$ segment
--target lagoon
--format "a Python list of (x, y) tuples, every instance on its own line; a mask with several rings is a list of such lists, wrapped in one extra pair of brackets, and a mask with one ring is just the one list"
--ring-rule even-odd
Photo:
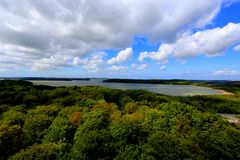
[(162, 84), (151, 84), (131, 83), (118, 83), (104, 82), (102, 81), (106, 79), (92, 79), (88, 80), (82, 80), (62, 81), (52, 81), (43, 80), (45, 81), (37, 80), (31, 80), (34, 84), (39, 85), (60, 86), (101, 86), (115, 89), (130, 90), (145, 90), (161, 94), (177, 96), (184, 96), (201, 95), (205, 95), (224, 94), (220, 91), (209, 88), (190, 85), (182, 85)]

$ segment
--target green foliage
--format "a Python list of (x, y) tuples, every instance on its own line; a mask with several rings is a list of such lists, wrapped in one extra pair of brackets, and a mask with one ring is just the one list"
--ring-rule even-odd
[(123, 116), (119, 122), (111, 124), (110, 129), (110, 131), (115, 142), (115, 146), (117, 150), (121, 149), (121, 147), (130, 144), (138, 144), (146, 139), (147, 131), (146, 133), (144, 129), (143, 131), (142, 123), (144, 119), (144, 117), (142, 113), (137, 112), (132, 114), (127, 114)]
[(17, 125), (15, 125), (11, 126), (11, 125), (4, 124), (0, 126), (0, 159), (5, 159), (10, 155), (13, 153), (14, 153), (20, 149), (21, 149), (22, 145), (21, 144), (22, 137), (23, 135), (21, 126)]
[(125, 107), (125, 111), (128, 113), (133, 113), (138, 110), (139, 106), (139, 105), (133, 102), (130, 102), (126, 104)]
[(30, 144), (37, 143), (41, 142), (44, 135), (46, 131), (51, 124), (52, 122), (52, 118), (47, 115), (43, 114), (36, 114), (32, 115), (27, 115), (23, 128), (23, 129), (25, 136), (25, 143)]
[(128, 103), (130, 102), (134, 102), (134, 101), (131, 97), (127, 96), (122, 96), (124, 97), (120, 98), (120, 106), (123, 107)]
[(61, 106), (70, 106), (74, 104), (75, 102), (72, 96), (64, 96), (66, 97), (61, 97), (54, 100), (53, 103), (54, 103)]
[(48, 105), (46, 106), (38, 106), (34, 109), (32, 109), (28, 111), (28, 115), (43, 114), (48, 115), (50, 117), (56, 117), (60, 109), (60, 107), (56, 105)]
[(90, 107), (94, 105), (95, 104), (95, 100), (87, 98), (83, 98), (85, 99), (82, 99), (75, 103), (79, 106), (84, 107)]
[(217, 124), (214, 124), (212, 127), (205, 131), (199, 131), (195, 136), (194, 134), (193, 140), (195, 144), (199, 144), (199, 146), (202, 150), (203, 157), (206, 159), (239, 159), (240, 157), (239, 149), (240, 145), (238, 142), (240, 137), (239, 132), (240, 134), (239, 130), (238, 130)]
[(184, 97), (178, 97), (178, 100), (184, 103), (186, 103), (195, 107), (199, 110), (204, 111), (208, 111), (222, 113), (240, 113), (240, 104), (239, 106), (240, 101), (239, 97), (236, 95), (212, 95), (208, 96), (202, 96)]
[(28, 149), (22, 150), (13, 156), (8, 159), (12, 160), (34, 160), (39, 159), (37, 160), (52, 159), (58, 159), (58, 156), (61, 151), (61, 145), (52, 143), (48, 143), (50, 144), (36, 144), (27, 148)]
[(60, 141), (63, 142), (68, 142), (70, 143), (72, 141), (75, 131), (72, 124), (67, 118), (63, 117), (56, 117), (53, 121), (51, 125), (46, 132), (45, 137), (44, 135), (43, 142), (45, 143), (54, 142), (56, 143)]
[(0, 115), (6, 111), (12, 106), (8, 105), (4, 104), (6, 105), (0, 105)]
[[(114, 158), (117, 160), (129, 160), (142, 159), (141, 156), (142, 153), (141, 146), (130, 144), (131, 145), (127, 145), (119, 150), (117, 156)], [(143, 159), (147, 159), (151, 160), (151, 158), (149, 157), (146, 158), (146, 157)]]
[(3, 114), (2, 118), (1, 123), (5, 124), (9, 124), (13, 125), (17, 124), (19, 125), (23, 125), (25, 116), (24, 117), (24, 113), (14, 110), (9, 110)]
[(26, 95), (22, 98), (24, 99), (22, 100), (24, 104), (28, 105), (26, 106), (37, 104), (39, 103), (36, 103), (37, 101), (38, 100), (36, 95)]
[(186, 144), (183, 144), (177, 136), (173, 134), (160, 131), (158, 131), (150, 136), (147, 143), (144, 147), (144, 151), (148, 156), (148, 154), (156, 158), (157, 159), (169, 160), (176, 159), (187, 159), (189, 158), (187, 149)]
[[(77, 87), (61, 87), (35, 86), (31, 83), (22, 81), (0, 81), (0, 159), (102, 159), (114, 159), (118, 160), (125, 159), (155, 160), (160, 159), (240, 159), (240, 126), (236, 124), (231, 124), (215, 113), (217, 112), (240, 113), (240, 95), (212, 96), (176, 97), (156, 94), (141, 90), (128, 90), (124, 91), (95, 86)], [(187, 83), (184, 81), (174, 81), (171, 83)], [(237, 86), (234, 85), (235, 93), (237, 93)]]
[(75, 135), (74, 141), (75, 141), (71, 151), (71, 155), (72, 159), (112, 159), (112, 139), (109, 131), (107, 128), (109, 116), (104, 110), (99, 109), (88, 113), (84, 115), (84, 124), (79, 127)]

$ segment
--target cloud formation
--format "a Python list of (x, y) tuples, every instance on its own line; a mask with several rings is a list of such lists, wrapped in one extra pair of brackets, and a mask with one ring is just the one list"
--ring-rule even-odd
[[(121, 49), (130, 46), (135, 35), (140, 35), (145, 36), (154, 41), (174, 41), (180, 32), (193, 28), (201, 28), (210, 23), (219, 11), (222, 4), (230, 0), (203, 0), (199, 1), (185, 0), (180, 3), (176, 0), (164, 0), (160, 1), (152, 0), (144, 0), (140, 1), (132, 0), (117, 0), (113, 1), (97, 0), (92, 1), (78, 0), (71, 0), (67, 1), (57, 0), (43, 0), (39, 1), (25, 0), (18, 1), (14, 0), (0, 0), (0, 54), (9, 57), (14, 53), (14, 58), (9, 58), (10, 63), (21, 66), (29, 66), (36, 70), (56, 68), (64, 62), (68, 66), (69, 61), (64, 59), (62, 62), (56, 62), (57, 60), (61, 61), (61, 56), (82, 57), (97, 51), (104, 49)], [(25, 59), (22, 57), (29, 57)]]
[(166, 65), (162, 65), (161, 67), (160, 65), (160, 70), (165, 71), (167, 69)]
[[(135, 36), (141, 36), (145, 37), (153, 42), (163, 43), (157, 52), (144, 52), (140, 54), (139, 60), (142, 61), (146, 58), (163, 61), (167, 62), (169, 56), (183, 58), (200, 54), (206, 54), (212, 56), (219, 54), (234, 43), (235, 39), (229, 36), (225, 36), (222, 31), (219, 38), (226, 38), (227, 42), (220, 42), (217, 44), (218, 48), (211, 48), (210, 44), (215, 45), (214, 35), (211, 37), (212, 41), (206, 41), (206, 37), (211, 35), (204, 30), (207, 25), (212, 23), (222, 6), (236, 2), (236, 0), (203, 0), (199, 1), (187, 0), (181, 1), (181, 3), (177, 0), (163, 0), (159, 1), (153, 0), (111, 0), (113, 1), (99, 0), (90, 1), (82, 0), (70, 0), (66, 1), (60, 0), (43, 0), (39, 1), (27, 0), (21, 0), (21, 2), (14, 0), (0, 0), (0, 72), (2, 72), (21, 67), (28, 67), (35, 71), (43, 70), (56, 69), (63, 67), (80, 66), (87, 70), (96, 72), (111, 67), (115, 70), (124, 62), (130, 59), (133, 55), (133, 48), (126, 48), (131, 46)], [(110, 49), (119, 51), (118, 55), (108, 60), (101, 50)], [(129, 68), (136, 68), (143, 71), (146, 67), (145, 63), (138, 66)], [(224, 28), (214, 28), (216, 33)], [(191, 33), (192, 30), (199, 30), (203, 30), (196, 33)], [(195, 42), (198, 38), (204, 42)], [(197, 49), (205, 53), (196, 52)], [(232, 27), (238, 25), (233, 23)], [(238, 51), (238, 46), (234, 48)], [(193, 44), (189, 43), (193, 40)]]
[(48, 58), (43, 58), (38, 60), (34, 60), (33, 64), (32, 65), (32, 69), (37, 71), (39, 70), (43, 70), (56, 69), (60, 67), (69, 66), (71, 66), (72, 65), (71, 58), (70, 56), (62, 55), (55, 55)]
[(229, 69), (222, 69), (224, 70), (220, 70), (213, 73), (214, 76), (240, 76), (240, 71), (237, 71)]
[(137, 70), (145, 70), (147, 68), (147, 64), (144, 63), (142, 64), (137, 65), (139, 64), (132, 64), (131, 67), (132, 69)]
[(140, 53), (139, 58), (140, 61), (142, 61), (146, 58), (149, 58), (155, 60), (163, 61), (167, 59), (171, 56), (171, 57), (175, 57), (181, 59), (197, 56), (199, 55), (214, 56), (222, 55), (228, 48), (232, 47), (240, 42), (240, 23), (230, 23), (225, 26), (221, 28), (207, 29), (208, 30), (199, 31), (195, 33), (184, 33), (177, 39), (175, 43), (168, 43), (162, 44), (159, 48), (157, 52), (144, 52)]
[(120, 66), (114, 65), (108, 68), (109, 71), (121, 71), (128, 70), (128, 67), (126, 66)]
[(232, 49), (235, 51), (240, 51), (240, 44), (236, 46)]
[(95, 53), (92, 55), (91, 56), (89, 59), (87, 59), (83, 66), (83, 68), (84, 68), (92, 72), (97, 72), (104, 69), (105, 68), (105, 64), (104, 57), (108, 54), (104, 52), (99, 52), (101, 53)]
[(133, 51), (132, 48), (126, 48), (125, 50), (121, 50), (117, 55), (117, 56), (108, 60), (108, 64), (115, 64), (124, 62), (130, 60), (130, 59), (133, 55)]

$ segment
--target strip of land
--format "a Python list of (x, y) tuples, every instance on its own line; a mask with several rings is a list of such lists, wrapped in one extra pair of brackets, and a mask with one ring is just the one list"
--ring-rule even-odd
[(11, 80), (27, 80), (42, 81), (66, 81), (81, 80), (90, 80), (90, 78), (64, 78), (48, 77), (4, 77), (0, 78), (0, 79)]
[(146, 79), (147, 80), (143, 79), (107, 79), (102, 82), (110, 83), (108, 82), (115, 83), (134, 83), (153, 84), (165, 84), (184, 85), (193, 85), (198, 86), (209, 87), (210, 89), (214, 89), (218, 90), (224, 94), (225, 95), (229, 95), (239, 93), (240, 81), (236, 81), (218, 80), (192, 80), (174, 79), (165, 80), (151, 79), (152, 80)]

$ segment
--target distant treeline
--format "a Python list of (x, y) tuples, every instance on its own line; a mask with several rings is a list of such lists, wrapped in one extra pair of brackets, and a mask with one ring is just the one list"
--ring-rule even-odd
[(147, 80), (143, 79), (107, 79), (102, 82), (107, 82), (122, 83), (144, 83), (148, 84), (146, 83), (151, 84), (188, 84), (192, 83), (192, 82), (185, 80), (178, 79), (166, 80), (150, 79), (145, 79)]
[(185, 85), (194, 85), (209, 84), (224, 84), (229, 81), (221, 81), (213, 80), (209, 81), (205, 80), (192, 80), (176, 79), (145, 79), (107, 79), (102, 82), (106, 82), (123, 83), (137, 83), (154, 84), (168, 84)]
[(44, 81), (66, 81), (81, 80), (90, 80), (90, 78), (64, 78), (48, 77), (4, 77), (0, 79), (11, 80), (33, 80), (37, 81), (35, 80)]
[(240, 81), (236, 81), (220, 80), (193, 80), (175, 79), (164, 80), (156, 79), (117, 79), (107, 79), (102, 82), (104, 82), (109, 83), (107, 82), (116, 83), (133, 83), (152, 84), (165, 84), (184, 85), (193, 85), (200, 86), (211, 87), (216, 89), (220, 89), (235, 93), (239, 93)]

